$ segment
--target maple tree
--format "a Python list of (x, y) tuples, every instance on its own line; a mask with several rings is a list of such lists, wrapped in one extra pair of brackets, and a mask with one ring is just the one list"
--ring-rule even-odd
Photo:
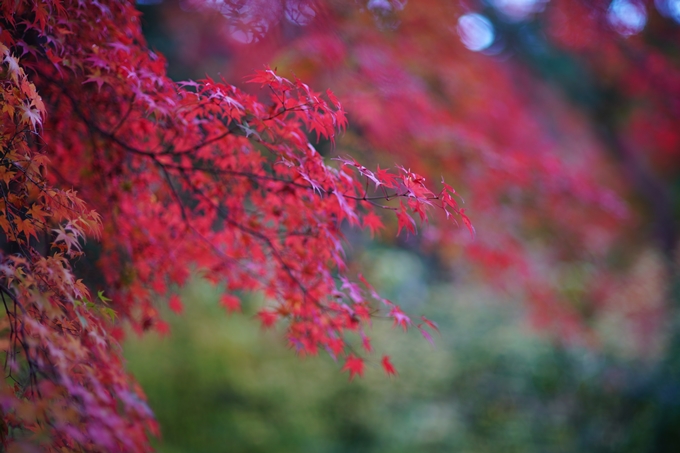
[[(376, 165), (396, 159), (433, 181), (446, 176), (474, 210), (475, 226), (481, 233), (475, 241), (460, 241), (460, 230), (433, 227), (418, 240), (421, 251), (459, 262), (483, 282), (526, 302), (532, 322), (563, 337), (596, 345), (600, 340), (593, 328), (600, 313), (614, 310), (629, 298), (623, 290), (634, 266), (649, 250), (659, 254), (667, 275), (673, 275), (677, 241), (675, 183), (678, 173), (678, 134), (673, 120), (677, 115), (678, 72), (676, 43), (679, 32), (675, 3), (667, 1), (646, 2), (627, 0), (586, 2), (577, 0), (448, 2), (434, 0), (407, 2), (385, 0), (361, 2), (360, 7), (340, 2), (273, 1), (281, 14), (257, 14), (257, 8), (233, 1), (200, 4), (167, 2), (158, 19), (180, 37), (190, 30), (200, 35), (191, 40), (191, 54), (180, 40), (173, 54), (176, 71), (185, 75), (201, 59), (233, 80), (239, 80), (247, 69), (269, 63), (319, 85), (333, 86), (352, 119), (344, 143)], [(673, 305), (665, 303), (632, 320), (640, 342), (661, 329), (664, 313)], [(194, 14), (192, 20), (174, 21), (180, 12)], [(671, 279), (663, 276), (667, 301)]]
[[(227, 286), (222, 303), (229, 310), (239, 310), (237, 291), (262, 291), (273, 303), (257, 315), (265, 327), (287, 319), (286, 341), (300, 354), (317, 354), (319, 348), (343, 360), (351, 376), (363, 374), (364, 360), (345, 337), (347, 332), (358, 332), (368, 353), (371, 347), (363, 327), (379, 309), (405, 329), (414, 323), (397, 305), (379, 296), (365, 279), (355, 282), (346, 272), (341, 224), (379, 230), (376, 209), (395, 212), (400, 229), (415, 233), (415, 214), (423, 222), (433, 207), (470, 225), (449, 184), (433, 193), (422, 176), (405, 168), (371, 170), (349, 157), (327, 163), (307, 137), (332, 142), (347, 123), (341, 104), (330, 90), (320, 95), (299, 79), (287, 80), (268, 68), (254, 73), (248, 81), (261, 86), (265, 102), (221, 80), (174, 82), (165, 75), (165, 59), (146, 47), (134, 5), (125, 1), (20, 1), (3, 3), (0, 34), (2, 61), (2, 173), (0, 219), (4, 241), (1, 259), (5, 370), (9, 373), (0, 391), (3, 418), (2, 442), (17, 450), (37, 444), (50, 451), (147, 451), (149, 434), (158, 429), (140, 391), (124, 370), (118, 344), (126, 322), (139, 332), (154, 329), (164, 334), (169, 328), (159, 316), (159, 304), (166, 302), (175, 313), (184, 310), (177, 293), (195, 267), (208, 280)], [(396, 372), (386, 356), (381, 361), (388, 375)], [(426, 333), (432, 322), (414, 326)]]
[[(356, 332), (366, 353), (372, 349), (364, 328), (379, 308), (400, 328), (417, 327), (427, 339), (436, 325), (425, 318), (417, 322), (378, 294), (363, 277), (350, 275), (343, 252), (342, 224), (380, 231), (383, 221), (394, 224), (397, 233), (412, 234), (434, 209), (474, 230), (453, 187), (439, 181), (443, 172), (474, 206), (478, 239), (461, 242), (461, 230), (432, 224), (421, 245), (455, 256), (462, 242), (471, 268), (485, 280), (528, 300), (535, 323), (555, 328), (565, 336), (595, 340), (587, 322), (590, 313), (610, 302), (627, 274), (616, 273), (612, 257), (635, 231), (636, 211), (627, 202), (620, 166), (631, 174), (638, 193), (652, 208), (649, 216), (662, 250), (670, 257), (676, 247), (671, 193), (654, 175), (671, 179), (677, 171), (678, 134), (671, 119), (677, 112), (677, 66), (658, 42), (672, 42), (679, 32), (659, 16), (641, 33), (614, 13), (610, 2), (552, 1), (544, 10), (549, 44), (567, 52), (596, 78), (593, 91), (609, 93), (586, 114), (549, 91), (530, 70), (549, 72), (550, 63), (512, 39), (525, 33), (506, 20), (507, 40), (527, 65), (470, 52), (458, 38), (462, 26), (459, 18), (476, 11), (497, 14), (483, 3), (370, 1), (362, 5), (297, 0), (208, 1), (182, 2), (205, 20), (201, 32), (213, 37), (190, 51), (195, 59), (219, 46), (237, 63), (223, 77), (176, 83), (166, 75), (164, 57), (146, 47), (139, 12), (127, 1), (3, 1), (0, 22), (2, 144), (0, 222), (3, 232), (0, 291), (5, 310), (2, 338), (8, 376), (0, 391), (2, 442), (18, 450), (37, 444), (51, 450), (144, 451), (157, 427), (140, 391), (124, 370), (118, 345), (126, 323), (139, 332), (169, 328), (159, 316), (160, 303), (179, 314), (184, 310), (177, 291), (197, 268), (207, 280), (226, 286), (221, 303), (229, 311), (239, 310), (239, 291), (261, 291), (273, 302), (256, 315), (265, 328), (286, 319), (286, 340), (301, 356), (324, 350), (341, 359), (350, 379), (364, 372), (365, 360), (344, 334)], [(374, 150), (363, 164), (341, 152), (329, 162), (309, 140), (335, 145), (336, 133), (348, 127), (344, 108), (332, 92), (318, 93), (307, 85), (333, 88), (352, 116), (346, 140), (355, 151)], [(288, 80), (272, 69), (251, 71), (276, 62), (293, 69), (300, 79)], [(564, 112), (558, 120), (536, 114), (547, 105)], [(379, 361), (388, 376), (396, 372), (388, 356)], [(514, 88), (517, 84), (532, 85), (546, 97)], [(602, 123), (594, 140), (588, 126), (594, 118)], [(251, 83), (251, 94), (233, 85), (245, 78)], [(572, 81), (555, 78), (567, 95)], [(404, 166), (384, 171), (395, 159)]]
[[(279, 12), (258, 17), (256, 8), (237, 1), (210, 2), (211, 7), (190, 9), (187, 2), (164, 1), (162, 5), (143, 9), (156, 17), (148, 26), (150, 42), (168, 55), (171, 73), (183, 77), (219, 71), (231, 80), (239, 80), (252, 68), (268, 63), (286, 74), (294, 73), (316, 86), (330, 86), (343, 101), (350, 123), (342, 142), (369, 167), (395, 160), (436, 181), (443, 173), (465, 197), (479, 234), (475, 242), (458, 241), (459, 230), (441, 229), (436, 223), (417, 239), (394, 241), (427, 263), (427, 279), (446, 278), (501, 289), (499, 298), (521, 301), (528, 318), (556, 340), (593, 348), (585, 353), (601, 369), (596, 378), (584, 368), (564, 378), (552, 395), (547, 411), (535, 410), (538, 420), (574, 405), (586, 412), (571, 419), (581, 426), (574, 444), (585, 441), (591, 451), (628, 451), (616, 444), (629, 442), (629, 451), (672, 451), (677, 440), (677, 398), (657, 392), (661, 388), (677, 388), (679, 329), (671, 320), (677, 318), (678, 130), (678, 2), (674, 0), (568, 0), (400, 1), (326, 2), (312, 13), (298, 5), (311, 4), (297, 1), (266, 2)], [(475, 395), (497, 389), (488, 399), (514, 422), (515, 415), (505, 405), (512, 398), (514, 360), (509, 358), (507, 368), (492, 368), (493, 385), (463, 377), (462, 395)], [(609, 403), (593, 403), (581, 393), (583, 381), (592, 382), (592, 395), (602, 395)], [(543, 372), (563, 374), (564, 365), (536, 365)], [(470, 396), (475, 411), (497, 412)], [(482, 328), (479, 356), (487, 352), (487, 333)], [(486, 419), (478, 440), (482, 444), (490, 432)], [(452, 393), (449, 409), (466, 406)], [(531, 448), (547, 449), (531, 436)], [(592, 440), (593, 430), (603, 432), (601, 440)], [(528, 393), (545, 403), (540, 390)], [(624, 433), (616, 441), (604, 433)], [(609, 356), (625, 357), (625, 366)], [(578, 396), (572, 395), (578, 381)]]

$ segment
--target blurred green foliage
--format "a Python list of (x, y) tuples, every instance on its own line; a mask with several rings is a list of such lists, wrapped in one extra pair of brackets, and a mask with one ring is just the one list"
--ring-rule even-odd
[[(417, 300), (411, 290), (422, 284), (425, 269), (419, 258), (407, 252), (388, 249), (371, 251), (372, 278), (403, 303), (412, 313), (424, 310), (441, 325), (434, 348), (414, 331), (406, 335), (377, 318), (372, 333), (377, 354), (371, 355), (366, 377), (350, 382), (328, 355), (301, 359), (285, 347), (281, 330), (261, 331), (253, 315), (263, 301), (254, 295), (244, 300), (243, 314), (227, 315), (218, 304), (218, 290), (197, 279), (183, 294), (185, 312), (182, 316), (166, 313), (172, 327), (171, 336), (130, 337), (125, 347), (129, 368), (141, 383), (162, 426), (163, 438), (157, 448), (163, 453), (271, 452), (477, 452), (617, 452), (676, 451), (658, 440), (668, 436), (659, 431), (673, 426), (678, 415), (674, 383), (660, 393), (660, 376), (653, 371), (662, 365), (612, 357), (591, 348), (563, 347), (526, 325), (526, 317), (517, 306), (493, 303), (496, 296), (443, 283), (429, 286), (427, 300)], [(397, 378), (386, 378), (378, 364), (382, 353), (390, 354), (400, 374)]]

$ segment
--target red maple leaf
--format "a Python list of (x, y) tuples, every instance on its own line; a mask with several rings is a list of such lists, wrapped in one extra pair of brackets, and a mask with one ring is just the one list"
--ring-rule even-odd
[(373, 349), (371, 344), (370, 342), (370, 338), (367, 336), (362, 332), (361, 334), (362, 340), (362, 345), (365, 350), (370, 353)]
[(391, 375), (397, 375), (396, 369), (394, 367), (390, 360), (390, 358), (388, 355), (384, 355), (381, 361), (381, 364), (385, 372), (388, 376)]
[(369, 228), (372, 237), (374, 237), (375, 233), (379, 230), (383, 228), (383, 224), (381, 218), (376, 214), (372, 211), (370, 211), (364, 215), (363, 220), (363, 224), (364, 228)]
[(421, 316), (421, 321), (422, 319), (424, 323), (432, 329), (438, 332), (439, 332), (439, 329), (437, 325), (434, 321), (432, 321), (424, 316)]
[(414, 235), (416, 231), (415, 226), (415, 222), (406, 212), (406, 208), (402, 203), (400, 209), (396, 213), (398, 221), (398, 230), (397, 235), (399, 235), (402, 229), (405, 228)]
[(401, 325), (405, 332), (411, 323), (411, 319), (396, 305), (392, 307), (392, 308), (389, 314), (394, 320), (394, 326)]
[(349, 379), (351, 382), (355, 375), (363, 376), (365, 365), (364, 361), (359, 357), (355, 356), (354, 354), (350, 354), (347, 358), (343, 367), (341, 371), (349, 371), (350, 374)]
[(475, 229), (470, 220), (465, 214), (465, 211), (462, 207), (459, 211), (459, 214), (470, 233), (472, 238), (474, 239), (476, 235), (476, 233)]
[(393, 188), (397, 187), (397, 180), (398, 182), (397, 176), (391, 173), (386, 169), (381, 169), (378, 164), (375, 176), (383, 183), (381, 184), (388, 188)]
[(162, 335), (168, 335), (170, 332), (170, 327), (168, 323), (162, 320), (156, 320), (155, 324), (155, 328), (158, 333)]
[(172, 295), (169, 300), (168, 305), (169, 307), (173, 312), (177, 314), (181, 314), (183, 312), (184, 308), (182, 303), (178, 295)]
[(241, 311), (241, 304), (240, 299), (235, 296), (231, 294), (224, 294), (220, 299), (220, 305), (226, 308), (229, 313), (234, 312)]
[(256, 315), (260, 320), (262, 328), (266, 329), (272, 327), (278, 319), (279, 315), (275, 312), (267, 310), (260, 310)]

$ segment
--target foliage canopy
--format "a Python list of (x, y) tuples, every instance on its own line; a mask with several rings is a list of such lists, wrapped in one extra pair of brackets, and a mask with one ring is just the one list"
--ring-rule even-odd
[[(127, 323), (137, 331), (169, 331), (159, 314), (160, 303), (180, 314), (184, 308), (177, 294), (194, 268), (225, 289), (221, 302), (228, 311), (238, 311), (241, 292), (260, 291), (272, 302), (257, 314), (264, 328), (286, 319), (286, 342), (302, 356), (324, 351), (341, 359), (350, 379), (365, 372), (364, 355), (372, 350), (365, 328), (380, 311), (402, 329), (417, 328), (428, 340), (437, 325), (425, 318), (415, 321), (396, 304), (380, 296), (349, 264), (343, 249), (344, 225), (365, 228), (373, 235), (386, 223), (404, 235), (412, 235), (432, 212), (441, 212), (420, 245), (448, 259), (464, 249), (469, 268), (488, 282), (527, 301), (533, 322), (589, 344), (598, 342), (590, 322), (595, 313), (616, 301), (627, 272), (620, 272), (620, 255), (632, 262), (653, 243), (670, 263), (677, 246), (672, 182), (677, 175), (680, 135), (673, 120), (680, 112), (677, 55), (665, 45), (679, 37), (668, 10), (650, 14), (648, 27), (644, 4), (630, 0), (534, 2), (535, 11), (474, 2), (372, 0), (361, 5), (299, 0), (189, 1), (176, 4), (203, 19), (203, 33), (219, 37), (236, 70), (228, 76), (176, 82), (167, 76), (165, 57), (149, 49), (141, 32), (141, 14), (129, 1), (17, 0), (2, 2), (0, 22), (0, 225), (3, 245), (0, 257), (0, 294), (4, 307), (2, 344), (8, 376), (0, 390), (3, 442), (20, 450), (34, 444), (55, 451), (148, 451), (148, 435), (158, 429), (139, 389), (124, 370), (118, 344)], [(483, 232), (476, 241), (461, 240), (462, 232), (476, 234), (455, 190), (440, 177), (443, 172), (474, 203), (476, 228)], [(352, 151), (377, 150), (366, 164), (335, 150), (337, 133), (347, 129)], [(474, 42), (469, 23), (488, 31), (494, 24), (505, 41)], [(277, 61), (297, 71), (291, 80), (264, 65)], [(644, 246), (628, 245), (641, 223), (649, 230)], [(196, 58), (215, 49), (205, 40), (191, 49)], [(388, 356), (378, 359), (388, 376), (396, 372)], [(489, 54), (513, 54), (511, 60), (470, 52), (486, 48)], [(311, 86), (331, 86), (338, 94), (316, 92)], [(230, 83), (247, 77), (249, 92)], [(547, 107), (560, 114), (553, 118), (536, 114)], [(332, 148), (335, 159), (324, 159), (319, 149)], [(450, 229), (445, 220), (459, 222), (468, 228)], [(657, 323), (665, 309), (652, 306)]]

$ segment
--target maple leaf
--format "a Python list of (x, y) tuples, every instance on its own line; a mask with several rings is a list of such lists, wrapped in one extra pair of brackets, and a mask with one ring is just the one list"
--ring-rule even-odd
[(371, 339), (362, 332), (364, 331), (361, 332), (362, 344), (363, 348), (369, 353), (373, 350), (370, 340)]
[(112, 299), (109, 298), (104, 295), (104, 291), (102, 290), (101, 290), (97, 292), (97, 297), (103, 304), (108, 305), (108, 301), (109, 303)]
[(184, 307), (181, 300), (178, 295), (172, 295), (169, 300), (168, 305), (171, 310), (176, 314), (180, 314), (184, 311)]
[(359, 172), (374, 183), (376, 189), (383, 184), (372, 171), (368, 170), (367, 168), (362, 165), (355, 166)]
[[(27, 213), (33, 218), (37, 221), (42, 222), (46, 219), (45, 218), (49, 216), (49, 214), (43, 210), (44, 207), (39, 204), (35, 203), (34, 203), (28, 211)], [(2, 173), (0, 170), (0, 174)], [(1, 175), (0, 179), (2, 179)]]
[(371, 316), (369, 309), (366, 304), (360, 303), (362, 304), (357, 304), (355, 303), (353, 307), (354, 312), (357, 317), (364, 320), (369, 321)]
[(22, 113), (21, 116), (23, 122), (31, 125), (32, 130), (36, 130), (37, 125), (41, 125), (42, 121), (41, 114), (39, 110), (30, 106), (22, 105), (19, 108)]
[(350, 225), (355, 225), (359, 224), (358, 217), (354, 210), (348, 203), (344, 195), (337, 191), (334, 191), (333, 194), (337, 200), (339, 206), (341, 210), (340, 215), (349, 221)]
[(365, 365), (364, 360), (359, 357), (355, 356), (354, 354), (350, 354), (346, 359), (345, 363), (341, 370), (342, 372), (347, 371), (349, 372), (349, 379), (351, 382), (355, 375), (363, 376)]
[(374, 172), (375, 176), (379, 179), (384, 186), (388, 188), (396, 188), (398, 184), (398, 180), (397, 176), (391, 173), (386, 169), (381, 169), (378, 164), (376, 171)]
[(154, 326), (156, 330), (160, 335), (165, 336), (170, 334), (170, 325), (166, 322), (162, 320), (156, 320), (154, 324)]
[(81, 247), (78, 241), (78, 235), (74, 229), (61, 227), (60, 228), (51, 230), (58, 234), (52, 243), (62, 242), (66, 245), (68, 252), (71, 253), (74, 251), (79, 252), (81, 251)]
[(272, 327), (278, 319), (279, 315), (275, 312), (267, 310), (260, 310), (256, 315), (260, 320), (262, 328), (266, 329)]
[(327, 89), (326, 94), (331, 102), (332, 103), (338, 108), (342, 108), (338, 99), (330, 89)]
[(358, 285), (350, 281), (346, 277), (342, 276), (340, 277), (341, 283), (341, 289), (345, 290), (348, 294), (350, 299), (356, 303), (360, 303), (363, 302), (363, 298), (361, 290)]
[(108, 83), (107, 80), (104, 75), (102, 75), (100, 70), (98, 68), (94, 73), (83, 81), (83, 84), (88, 83), (95, 83), (97, 86), (97, 90), (100, 91), (103, 85)]
[(23, 70), (19, 64), (18, 60), (13, 56), (5, 49), (5, 57), (3, 62), (7, 64), (11, 76), (15, 83), (17, 83), (19, 79), (23, 74)]
[(246, 79), (246, 82), (253, 83), (259, 83), (261, 86), (270, 85), (275, 88), (280, 87), (284, 83), (282, 78), (276, 75), (275, 71), (273, 71), (268, 67), (264, 70), (260, 70), (256, 71), (253, 75)]
[(363, 216), (363, 228), (369, 228), (372, 237), (374, 237), (375, 233), (384, 227), (381, 218), (376, 214), (372, 211), (370, 211)]
[(415, 222), (406, 212), (406, 208), (403, 204), (400, 204), (400, 209), (396, 213), (398, 221), (398, 227), (397, 236), (400, 234), (402, 229), (405, 228), (414, 235), (416, 231), (415, 226)]
[(465, 211), (462, 207), (459, 211), (459, 214), (469, 231), (472, 238), (473, 239), (475, 238), (476, 234), (476, 233), (475, 229), (470, 220), (465, 214)]
[(34, 23), (38, 29), (44, 29), (46, 25), (49, 14), (46, 8), (46, 5), (42, 4), (37, 4), (33, 6), (33, 11), (35, 15), (34, 19)]
[(340, 163), (344, 166), (348, 166), (359, 167), (360, 165), (355, 159), (350, 156), (338, 156), (340, 157), (336, 157), (332, 158), (332, 160), (342, 162)]
[(37, 239), (37, 234), (35, 226), (33, 222), (29, 219), (15, 219), (16, 230), (21, 233), (22, 231), (26, 237), (30, 239), (31, 235)]
[(421, 320), (428, 326), (437, 332), (439, 332), (439, 329), (436, 323), (430, 320), (424, 316), (421, 316)]
[(396, 370), (391, 362), (390, 358), (387, 354), (382, 357), (381, 364), (383, 368), (383, 369), (388, 376), (393, 375), (397, 376), (397, 374)]
[(426, 330), (425, 329), (418, 326), (418, 329), (423, 337), (434, 347), (435, 346), (434, 341), (430, 333)]
[(403, 330), (407, 331), (408, 327), (411, 323), (410, 318), (396, 305), (392, 307), (392, 308), (389, 314), (394, 320), (394, 324), (395, 328), (398, 325), (402, 326)]
[(239, 298), (231, 294), (224, 294), (220, 299), (220, 304), (230, 313), (234, 312), (241, 311), (241, 303)]
[(427, 205), (419, 199), (408, 199), (408, 205), (411, 210), (419, 215), (421, 222), (427, 222), (427, 215), (425, 209)]
[(327, 349), (334, 359), (344, 351), (345, 345), (344, 341), (339, 338), (330, 338), (327, 343)]

